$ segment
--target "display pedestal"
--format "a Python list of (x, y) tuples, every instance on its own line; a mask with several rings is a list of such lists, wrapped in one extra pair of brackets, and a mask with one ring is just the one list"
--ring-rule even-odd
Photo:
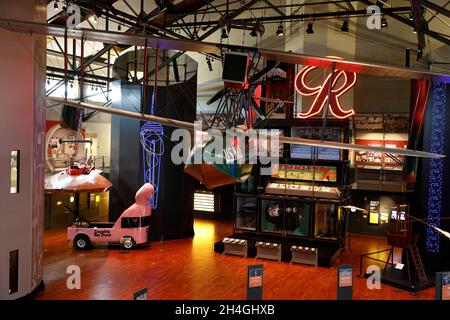
[(318, 266), (318, 249), (316, 248), (303, 247), (295, 246), (291, 246), (291, 248), (292, 258), (290, 263), (296, 263), (309, 265)]
[(257, 253), (255, 258), (260, 258), (264, 259), (275, 260), (279, 262), (281, 262), (281, 244), (275, 243), (271, 243), (257, 242), (255, 246), (256, 246), (257, 250)]
[(222, 254), (224, 255), (226, 254), (242, 256), (246, 258), (248, 254), (248, 244), (247, 240), (240, 239), (224, 238), (223, 242), (224, 244), (224, 250)]

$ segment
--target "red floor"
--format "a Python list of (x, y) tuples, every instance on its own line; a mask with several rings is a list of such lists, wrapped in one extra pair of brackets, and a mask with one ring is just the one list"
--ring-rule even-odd
[[(213, 252), (213, 243), (232, 233), (232, 223), (203, 220), (195, 220), (195, 238), (152, 243), (151, 246), (124, 252), (117, 247), (98, 246), (94, 249), (81, 251), (73, 249), (72, 244), (66, 241), (65, 229), (55, 229), (46, 231), (44, 241), (44, 274), (45, 290), (37, 295), (37, 299), (132, 299), (134, 292), (144, 287), (148, 288), (148, 299), (245, 299), (246, 277), (247, 265), (263, 263), (264, 267), (264, 299), (336, 299), (336, 268), (321, 268), (262, 260), (246, 259), (234, 256), (222, 256)], [(355, 277), (354, 284), (354, 299), (434, 299), (434, 287), (423, 291), (416, 296), (385, 285), (379, 290), (368, 290), (366, 284), (366, 279)], [(361, 236), (352, 236), (351, 249), (347, 248), (337, 263), (352, 263), (355, 267), (355, 273), (359, 272), (359, 260), (360, 254), (389, 248), (384, 238)], [(66, 286), (67, 275), (66, 270), (70, 264), (77, 264), (81, 269), (81, 290), (69, 290)], [(379, 258), (387, 258), (379, 254)]]

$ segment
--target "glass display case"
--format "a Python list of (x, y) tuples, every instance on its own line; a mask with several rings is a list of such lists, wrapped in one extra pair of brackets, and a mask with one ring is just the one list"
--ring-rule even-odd
[(284, 201), (275, 200), (263, 199), (262, 198), (260, 208), (260, 218), (261, 228), (260, 228), (262, 232), (267, 232), (272, 233), (281, 234), (282, 226), (282, 219), (284, 211)]
[(236, 196), (235, 201), (235, 210), (236, 214), (235, 223), (235, 228), (237, 229), (251, 231), (256, 231), (257, 223), (257, 198), (249, 196)]
[(285, 210), (285, 229), (287, 235), (310, 237), (310, 218), (311, 204), (306, 202), (288, 201), (287, 200)]
[(317, 238), (336, 240), (337, 238), (337, 229), (339, 217), (338, 216), (338, 206), (333, 203), (323, 203), (317, 202), (315, 205), (315, 215), (314, 236)]

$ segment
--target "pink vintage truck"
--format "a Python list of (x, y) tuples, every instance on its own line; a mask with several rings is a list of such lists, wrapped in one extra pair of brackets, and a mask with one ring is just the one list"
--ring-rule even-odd
[(92, 243), (97, 242), (120, 243), (126, 249), (130, 249), (137, 245), (148, 242), (148, 237), (151, 211), (151, 207), (149, 203), (154, 191), (154, 187), (150, 184), (146, 182), (137, 192), (135, 198), (136, 203), (132, 205), (122, 213), (116, 222), (92, 222), (84, 221), (78, 218), (74, 224), (68, 228), (68, 240), (73, 240), (74, 247), (80, 249), (85, 249)]

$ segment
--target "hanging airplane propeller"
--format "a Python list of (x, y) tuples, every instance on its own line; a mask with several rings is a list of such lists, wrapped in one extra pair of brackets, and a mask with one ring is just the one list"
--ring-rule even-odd
[[(333, 148), (337, 149), (369, 151), (375, 152), (386, 153), (404, 156), (408, 156), (424, 158), (442, 158), (446, 156), (444, 155), (415, 150), (405, 149), (390, 148), (352, 144), (337, 142), (308, 139), (279, 136), (280, 143), (309, 146)], [(162, 117), (151, 115), (142, 114), (137, 112), (128, 111), (109, 107), (104, 107), (99, 105), (62, 98), (50, 97), (46, 98), (53, 103), (59, 104), (58, 103), (89, 110), (133, 118), (138, 120), (155, 122), (163, 125), (186, 129), (192, 131), (196, 130), (194, 123), (188, 122)], [(213, 128), (216, 129), (223, 130), (226, 128)], [(205, 125), (203, 129), (207, 128)]]

